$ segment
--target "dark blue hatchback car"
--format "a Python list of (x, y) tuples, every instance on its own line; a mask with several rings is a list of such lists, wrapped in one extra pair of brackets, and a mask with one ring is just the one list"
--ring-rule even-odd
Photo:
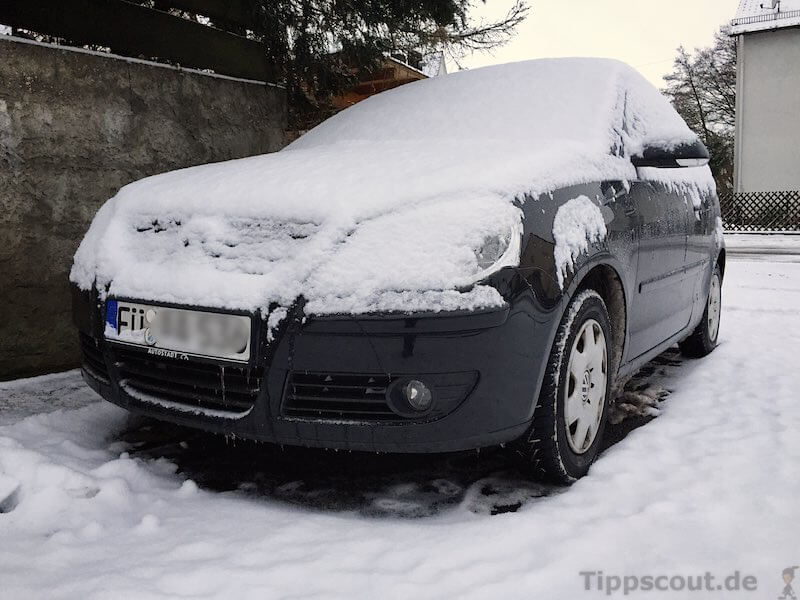
[(568, 483), (584, 475), (597, 455), (615, 391), (644, 364), (674, 343), (691, 356), (707, 355), (717, 345), (725, 254), (718, 202), (705, 148), (663, 97), (631, 68), (611, 60), (551, 59), (481, 69), (416, 83), (375, 96), (327, 121), (279, 153), (166, 173), (126, 186), (101, 209), (75, 258), (72, 274), (75, 322), (79, 330), (85, 381), (103, 397), (131, 411), (209, 431), (282, 444), (383, 452), (447, 452), (514, 443), (533, 474)]

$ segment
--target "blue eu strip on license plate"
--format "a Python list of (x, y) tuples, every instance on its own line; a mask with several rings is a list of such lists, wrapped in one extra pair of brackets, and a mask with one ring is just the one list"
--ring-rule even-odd
[(108, 300), (106, 304), (106, 322), (112, 327), (116, 330), (118, 330), (117, 320), (118, 316), (118, 304), (116, 300)]

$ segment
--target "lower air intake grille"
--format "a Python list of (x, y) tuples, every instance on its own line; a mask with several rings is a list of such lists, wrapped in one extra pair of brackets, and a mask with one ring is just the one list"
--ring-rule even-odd
[(85, 334), (81, 333), (79, 337), (79, 342), (82, 360), (82, 366), (93, 378), (108, 384), (110, 380), (108, 370), (101, 350), (99, 341)]
[(120, 385), (129, 393), (138, 399), (168, 402), (186, 410), (208, 410), (239, 414), (248, 412), (255, 404), (260, 388), (260, 373), (246, 367), (235, 367), (196, 362), (178, 362), (167, 359), (154, 358), (141, 352), (116, 349), (114, 353), (115, 365), (119, 373)]
[(283, 405), (283, 416), (311, 419), (358, 421), (403, 421), (408, 420), (393, 412), (387, 403), (386, 396), (387, 389), (393, 380), (389, 376), (375, 375), (332, 374), (295, 372), (290, 374)]

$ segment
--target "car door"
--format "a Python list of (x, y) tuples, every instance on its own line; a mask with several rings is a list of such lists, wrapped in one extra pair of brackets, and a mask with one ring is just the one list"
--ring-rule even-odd
[(630, 331), (630, 345), (629, 358), (638, 357), (670, 338), (687, 326), (691, 317), (694, 287), (691, 281), (687, 280), (686, 259), (690, 207), (681, 194), (656, 181), (639, 180), (633, 184), (629, 195), (630, 209), (635, 215), (639, 254), (635, 287), (629, 321)]
[(689, 235), (687, 245), (687, 273), (693, 280), (695, 287), (695, 310), (704, 310), (708, 288), (708, 279), (711, 273), (711, 266), (715, 258), (715, 251), (714, 236), (716, 228), (716, 197), (712, 194), (704, 194), (698, 197), (686, 197), (690, 210)]

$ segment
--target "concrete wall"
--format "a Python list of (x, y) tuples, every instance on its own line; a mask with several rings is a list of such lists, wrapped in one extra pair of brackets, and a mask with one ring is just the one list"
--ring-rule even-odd
[(800, 28), (788, 28), (779, 30), (739, 35), (737, 91), (736, 188), (737, 192), (781, 191), (800, 190)]
[(275, 151), (284, 145), (286, 125), (285, 95), (281, 88), (114, 57), (28, 43), (0, 35), (0, 380), (73, 367), (78, 363), (76, 334), (71, 324), (68, 274), (72, 257), (96, 210), (123, 185), (145, 176), (187, 166)]

